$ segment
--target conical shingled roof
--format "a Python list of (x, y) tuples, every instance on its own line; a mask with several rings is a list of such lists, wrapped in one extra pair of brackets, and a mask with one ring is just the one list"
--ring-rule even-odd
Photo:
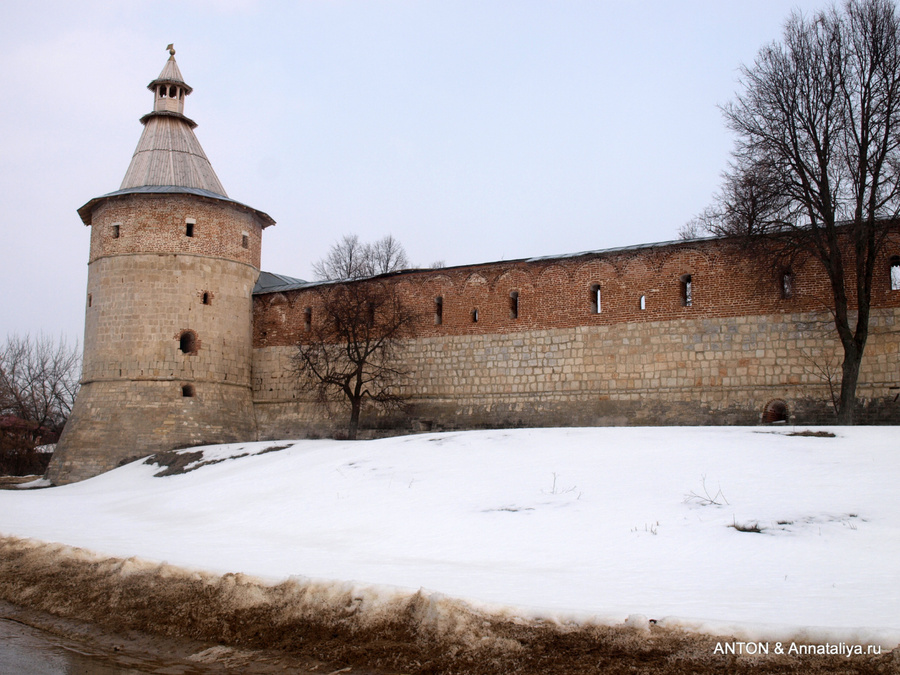
[(174, 49), (169, 48), (171, 55), (159, 77), (148, 86), (154, 93), (155, 100), (154, 111), (143, 117), (144, 130), (119, 190), (151, 186), (171, 186), (204, 190), (221, 196), (228, 196), (192, 130), (197, 125), (183, 114), (184, 96), (193, 91), (185, 84), (174, 57)]
[(144, 130), (119, 190), (92, 199), (77, 210), (85, 225), (91, 225), (94, 208), (108, 200), (135, 194), (188, 194), (203, 198), (219, 200), (254, 214), (263, 229), (276, 222), (267, 214), (228, 197), (193, 132), (196, 123), (183, 115), (184, 97), (192, 91), (183, 79), (174, 57), (174, 49), (169, 45), (170, 57), (159, 77), (147, 86), (154, 92), (154, 110), (141, 118)]
[(122, 183), (120, 189), (148, 186), (176, 186), (206, 190), (222, 196), (228, 196), (225, 191), (189, 124), (172, 114), (152, 116), (146, 121), (144, 130)]
[(158, 78), (148, 85), (148, 89), (155, 92), (155, 86), (160, 83), (173, 83), (180, 84), (185, 90), (185, 94), (191, 94), (192, 88), (186, 84), (178, 66), (174, 58), (174, 50), (170, 47), (170, 56), (165, 65)]

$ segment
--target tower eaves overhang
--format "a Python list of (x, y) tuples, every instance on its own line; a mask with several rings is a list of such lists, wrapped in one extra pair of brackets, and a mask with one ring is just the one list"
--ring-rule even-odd
[(140, 186), (115, 191), (92, 199), (81, 207), (77, 211), (85, 225), (91, 225), (93, 210), (100, 204), (108, 200), (131, 195), (150, 194), (187, 194), (227, 203), (252, 214), (260, 221), (262, 229), (275, 224), (274, 219), (266, 213), (225, 196), (204, 189), (179, 186)]
[(154, 117), (172, 117), (180, 119), (187, 124), (192, 129), (196, 128), (199, 125), (194, 121), (181, 113), (166, 111), (153, 111), (142, 116), (139, 121), (142, 125), (146, 125), (149, 120)]

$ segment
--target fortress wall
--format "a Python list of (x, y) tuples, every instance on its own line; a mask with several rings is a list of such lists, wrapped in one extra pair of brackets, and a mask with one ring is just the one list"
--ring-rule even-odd
[(125, 462), (160, 451), (200, 444), (243, 441), (256, 438), (254, 415), (247, 388), (203, 381), (197, 383), (197, 396), (190, 398), (182, 397), (179, 381), (96, 381), (85, 384), (79, 392), (76, 404), (64, 430), (65, 450), (55, 454), (47, 476), (55, 485), (81, 480), (112, 469)]
[[(247, 318), (251, 315), (251, 292), (257, 272), (250, 266), (208, 257), (162, 254), (134, 254), (102, 258), (94, 262), (89, 270), (88, 291), (90, 306), (86, 308), (85, 348), (82, 381), (115, 379), (206, 379), (250, 386), (251, 333)], [(193, 331), (197, 340), (197, 353), (187, 354), (180, 350), (180, 335), (187, 330)], [(206, 292), (208, 304), (202, 304)]]
[[(208, 256), (227, 259), (259, 269), (262, 226), (249, 209), (231, 202), (213, 199), (190, 194), (168, 193), (138, 193), (108, 198), (96, 206), (92, 212), (89, 263), (103, 257), (148, 252)], [(194, 221), (193, 236), (186, 236), (186, 223), (189, 219)], [(244, 247), (243, 233), (247, 234), (247, 248)]]
[[(138, 195), (109, 199), (93, 209), (91, 220), (91, 253), (88, 278), (82, 385), (47, 474), (55, 484), (79, 480), (117, 466), (122, 460), (187, 445), (253, 439), (257, 437), (250, 385), (252, 353), (252, 290), (258, 276), (260, 227), (251, 213), (224, 203), (191, 195)], [(185, 224), (189, 218), (193, 226), (189, 237)], [(186, 335), (194, 340), (188, 347), (182, 339)]]
[[(640, 323), (530, 331), (522, 333), (424, 338), (407, 342), (405, 364), (409, 369), (410, 414), (404, 418), (363, 416), (363, 425), (409, 430), (541, 425), (684, 424), (757, 424), (771, 400), (784, 400), (792, 420), (801, 423), (830, 422), (830, 393), (822, 370), (840, 365), (826, 315), (806, 313)], [(285, 346), (255, 349), (253, 392), (260, 438), (293, 437), (342, 429), (347, 413), (337, 406), (329, 415), (297, 392), (290, 364), (293, 348)], [(889, 388), (900, 383), (897, 354), (900, 349), (900, 309), (877, 310), (861, 374), (859, 396), (884, 407), (897, 393)], [(900, 405), (879, 411), (880, 418), (900, 423)]]
[[(522, 425), (677, 424), (757, 424), (768, 402), (783, 399), (793, 420), (805, 423), (830, 421), (830, 397), (825, 372), (839, 370), (841, 355), (830, 314), (822, 309), (829, 294), (826, 278), (811, 263), (792, 270), (791, 294), (785, 298), (778, 275), (763, 273), (722, 240), (680, 243), (564, 258), (508, 262), (397, 274), (364, 283), (397, 283), (406, 302), (418, 310), (417, 338), (407, 342), (405, 362), (412, 404), (408, 417), (363, 415), (362, 426), (405, 429), (456, 428)], [(320, 287), (254, 297), (253, 395), (261, 438), (327, 433), (345, 426), (346, 413), (339, 408), (325, 412), (296, 392), (290, 359), (294, 344), (302, 340), (308, 315), (317, 320)], [(900, 246), (890, 245), (876, 275), (872, 327), (858, 390), (873, 420), (900, 422), (900, 411), (890, 387), (900, 383), (898, 319), (900, 292), (890, 290), (889, 259)], [(691, 304), (685, 305), (683, 278), (691, 274)], [(595, 311), (593, 286), (600, 286), (600, 312)], [(518, 292), (518, 312), (513, 312), (509, 293)], [(439, 323), (435, 299), (442, 298)]]
[[(720, 239), (659, 245), (566, 257), (491, 263), (436, 270), (417, 270), (386, 275), (364, 283), (396, 284), (405, 302), (420, 315), (415, 330), (417, 336), (485, 335), (547, 329), (598, 326), (680, 320), (715, 319), (743, 316), (819, 312), (831, 305), (831, 291), (826, 275), (812, 262), (792, 268), (791, 297), (784, 297), (779, 276), (748, 261), (741, 250)], [(319, 286), (254, 296), (254, 347), (293, 345), (303, 338), (306, 308), (315, 322), (320, 315)], [(900, 231), (885, 249), (874, 280), (873, 307), (900, 307), (900, 290), (890, 290), (890, 256), (900, 254)], [(683, 280), (689, 274), (691, 279), (691, 304), (685, 305)], [(510, 293), (518, 293), (518, 312), (512, 317)], [(595, 287), (600, 287), (600, 311), (594, 309)], [(441, 319), (437, 320), (436, 298), (441, 298)], [(473, 320), (473, 310), (478, 310), (477, 321)]]

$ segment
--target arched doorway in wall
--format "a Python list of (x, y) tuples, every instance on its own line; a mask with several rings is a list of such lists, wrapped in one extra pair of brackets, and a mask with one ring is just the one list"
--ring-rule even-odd
[(765, 407), (762, 418), (762, 422), (766, 424), (779, 423), (784, 423), (788, 421), (788, 408), (786, 402), (780, 399), (772, 399)]

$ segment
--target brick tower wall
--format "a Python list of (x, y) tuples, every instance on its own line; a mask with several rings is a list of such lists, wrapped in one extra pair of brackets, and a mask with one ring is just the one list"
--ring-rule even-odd
[(261, 227), (252, 212), (229, 202), (182, 194), (151, 195), (139, 194), (107, 199), (98, 205), (92, 215), (82, 386), (47, 475), (56, 484), (82, 479), (117, 466), (121, 461), (180, 446), (251, 439), (257, 436), (251, 396), (251, 292), (258, 276)]
[[(398, 284), (405, 301), (418, 310), (417, 337), (404, 344), (410, 408), (406, 416), (363, 415), (362, 424), (377, 434), (389, 429), (444, 429), (530, 425), (679, 424), (757, 424), (773, 402), (784, 402), (790, 422), (819, 423), (833, 421), (828, 373), (838, 373), (842, 353), (827, 307), (828, 281), (813, 262), (792, 269), (786, 281), (781, 273), (763, 272), (727, 242), (713, 239), (570, 257), (501, 263), (391, 275), (379, 281)], [(333, 433), (346, 425), (347, 413), (341, 407), (326, 412), (298, 391), (291, 370), (292, 345), (302, 340), (307, 318), (319, 317), (319, 289), (311, 288), (254, 297), (253, 395), (261, 438)], [(900, 423), (900, 406), (893, 401), (900, 378), (900, 290), (891, 290), (890, 257), (900, 252), (900, 238), (889, 244), (876, 274), (870, 337), (866, 349), (858, 390), (864, 420)], [(690, 278), (690, 304), (686, 301), (688, 274)]]

